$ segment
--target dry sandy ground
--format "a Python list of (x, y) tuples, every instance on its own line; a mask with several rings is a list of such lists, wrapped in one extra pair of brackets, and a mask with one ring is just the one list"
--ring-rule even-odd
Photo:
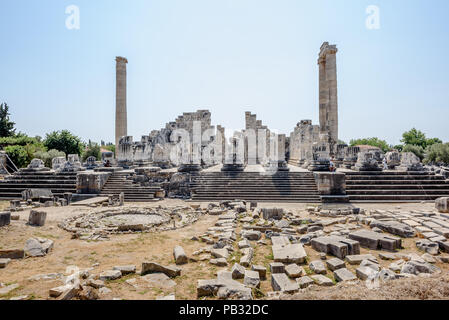
[[(73, 240), (70, 234), (57, 227), (57, 223), (65, 218), (92, 210), (90, 207), (66, 207), (44, 208), (47, 212), (47, 224), (43, 227), (33, 227), (25, 225), (30, 210), (20, 212), (20, 221), (12, 221), (10, 226), (0, 229), (0, 249), (22, 248), (29, 237), (42, 237), (51, 239), (55, 242), (53, 250), (45, 257), (14, 260), (4, 269), (0, 269), (0, 283), (9, 284), (16, 283), (21, 286), (3, 298), (10, 298), (16, 296), (27, 295), (32, 299), (47, 299), (49, 289), (62, 285), (61, 281), (55, 280), (30, 281), (29, 278), (40, 274), (65, 273), (68, 266), (76, 266), (82, 269), (93, 268), (90, 274), (98, 274), (117, 265), (137, 265), (138, 272), (143, 261), (154, 261), (165, 265), (174, 263), (173, 248), (177, 245), (181, 245), (188, 255), (207, 245), (190, 239), (203, 233), (217, 221), (219, 217), (206, 215), (201, 217), (195, 224), (177, 230), (146, 234), (114, 235), (110, 236), (110, 240), (101, 242)], [(182, 266), (182, 276), (173, 280), (178, 284), (171, 288), (163, 287), (148, 283), (138, 275), (131, 275), (106, 284), (113, 292), (101, 297), (105, 299), (119, 298), (124, 299), (152, 299), (174, 293), (177, 299), (196, 299), (196, 290), (197, 280), (216, 278), (217, 271), (230, 269), (233, 263), (241, 258), (237, 250), (229, 260), (229, 267), (221, 268), (210, 265), (208, 261), (200, 262), (192, 262)], [(368, 290), (364, 284), (329, 288), (313, 287), (293, 297), (297, 299), (340, 299), (344, 298), (355, 299), (396, 299), (402, 292), (406, 292), (404, 298), (448, 298), (448, 265), (437, 264), (443, 271), (444, 277), (433, 279), (418, 279), (433, 290), (430, 294), (411, 289), (418, 288), (412, 281), (396, 281), (387, 285), (386, 290)], [(433, 211), (433, 204), (428, 203), (424, 204), (361, 204), (357, 206), (367, 209), (396, 209), (399, 205), (402, 211), (415, 210), (426, 210)], [(256, 247), (253, 263), (268, 266), (272, 260), (271, 245)], [(258, 204), (263, 207), (281, 207), (299, 213), (305, 217), (309, 216), (304, 210), (308, 204), (265, 204)], [(179, 200), (165, 200), (160, 202), (147, 204), (126, 204), (126, 206), (162, 206), (185, 205), (190, 203)], [(266, 293), (272, 291), (270, 279), (261, 282), (260, 292), (256, 292), (256, 297), (263, 298)], [(402, 252), (417, 252), (413, 239), (406, 239)], [(306, 245), (309, 261), (319, 259), (319, 254)], [(125, 281), (133, 278), (137, 279), (134, 286)], [(390, 262), (381, 261), (386, 267)], [(362, 254), (369, 251), (362, 248)], [(354, 271), (352, 266), (347, 267)], [(203, 202), (204, 207), (208, 204)]]

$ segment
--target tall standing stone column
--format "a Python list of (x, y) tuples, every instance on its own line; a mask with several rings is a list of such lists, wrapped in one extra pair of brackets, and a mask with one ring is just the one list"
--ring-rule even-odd
[(318, 62), (319, 68), (319, 94), (320, 126), (320, 133), (328, 135), (328, 141), (331, 153), (335, 153), (336, 146), (338, 142), (338, 105), (337, 82), (336, 54), (338, 51), (336, 45), (329, 45), (329, 42), (325, 42), (321, 45)]
[(119, 141), (121, 137), (127, 136), (127, 76), (126, 65), (129, 61), (125, 58), (121, 57), (116, 57), (116, 116), (115, 131), (116, 153), (116, 159), (119, 148)]

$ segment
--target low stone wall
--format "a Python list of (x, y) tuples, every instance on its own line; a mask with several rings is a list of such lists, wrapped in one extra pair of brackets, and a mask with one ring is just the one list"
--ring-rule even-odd
[(321, 197), (322, 202), (328, 203), (331, 202), (349, 202), (349, 198), (346, 194), (346, 176), (344, 173), (334, 172), (314, 172), (314, 176), (317, 186), (319, 192)]
[(109, 172), (81, 172), (77, 174), (77, 183), (76, 188), (78, 194), (100, 194), (101, 190), (112, 174)]

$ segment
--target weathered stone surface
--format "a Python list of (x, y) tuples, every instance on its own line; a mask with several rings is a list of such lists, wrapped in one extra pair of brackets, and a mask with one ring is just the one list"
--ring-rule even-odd
[(345, 268), (341, 268), (339, 269), (334, 271), (334, 276), (336, 281), (340, 282), (347, 281), (356, 280), (357, 278), (352, 272)]
[(319, 252), (323, 252), (324, 253), (333, 255), (343, 260), (348, 254), (355, 255), (360, 253), (360, 248), (358, 242), (353, 240), (337, 236), (325, 236), (323, 237), (318, 237), (311, 240), (311, 244), (313, 249)]
[(211, 255), (216, 258), (221, 258), (228, 259), (229, 255), (229, 253), (227, 249), (223, 248), (221, 249), (212, 249), (211, 251)]
[(175, 259), (175, 263), (178, 265), (186, 264), (188, 261), (187, 255), (186, 254), (184, 250), (181, 246), (176, 246), (173, 251), (174, 259)]
[(340, 269), (345, 268), (345, 262), (337, 258), (333, 258), (326, 261), (327, 267), (332, 271), (334, 271)]
[(431, 274), (437, 272), (441, 270), (437, 267), (429, 263), (412, 260), (405, 263), (402, 268), (401, 273), (405, 273), (418, 275), (420, 273), (427, 273)]
[(290, 240), (285, 236), (273, 236), (272, 235), (271, 240), (273, 246), (278, 246), (287, 245), (291, 244)]
[(145, 275), (151, 273), (163, 273), (167, 275), (168, 276), (173, 278), (181, 275), (181, 269), (175, 266), (164, 266), (154, 262), (143, 262), (142, 264), (142, 268), (141, 275)]
[(157, 287), (161, 289), (171, 289), (175, 287), (176, 286), (176, 282), (170, 279), (166, 274), (162, 273), (152, 273), (144, 276), (141, 278), (148, 282), (151, 286), (153, 286)]
[(253, 271), (257, 271), (259, 274), (260, 279), (265, 280), (266, 278), (266, 273), (267, 271), (265, 267), (260, 265), (252, 265), (252, 269)]
[(302, 276), (304, 277), (297, 278), (296, 280), (300, 288), (302, 289), (306, 288), (311, 285), (315, 283), (315, 281), (311, 279), (311, 278), (307, 276)]
[(449, 197), (443, 197), (435, 200), (435, 208), (441, 213), (449, 213)]
[(309, 269), (318, 274), (326, 274), (327, 272), (325, 264), (320, 260), (314, 260), (316, 261), (312, 261), (309, 265)]
[(245, 268), (239, 264), (237, 263), (235, 263), (232, 268), (231, 271), (232, 275), (232, 279), (243, 279), (245, 274)]
[(277, 274), (272, 274), (271, 283), (272, 287), (274, 291), (281, 291), (287, 293), (293, 293), (298, 291), (299, 290), (299, 286), (297, 283), (290, 280), (285, 273), (275, 273)]
[(11, 259), (9, 258), (0, 258), (0, 268), (5, 268), (11, 261)]
[(44, 256), (52, 249), (53, 245), (53, 241), (48, 239), (39, 239), (31, 238), (26, 241), (25, 245), (24, 250), (26, 256), (35, 257), (42, 257)]
[(274, 263), (270, 263), (270, 270), (272, 274), (277, 273), (284, 273), (285, 271), (285, 267), (283, 263), (277, 262), (272, 262)]
[(65, 285), (53, 288), (49, 290), (49, 296), (55, 298), (59, 297), (60, 296), (66, 291), (72, 287), (74, 285), (68, 284)]
[(417, 248), (425, 252), (433, 255), (437, 255), (439, 252), (439, 247), (438, 243), (430, 241), (431, 240), (425, 239), (420, 239), (416, 241), (416, 244)]
[(80, 300), (96, 300), (99, 298), (97, 290), (91, 287), (84, 287), (83, 290), (78, 293), (78, 296)]
[(245, 267), (249, 267), (251, 264), (253, 257), (254, 253), (254, 249), (252, 248), (247, 248), (242, 250), (243, 255), (240, 260), (240, 264)]
[(6, 226), (10, 224), (11, 218), (11, 212), (0, 212), (0, 227)]
[(379, 252), (379, 257), (383, 260), (392, 260), (396, 259), (396, 255), (394, 253), (382, 252), (380, 254)]
[(376, 260), (375, 259), (377, 258), (371, 254), (362, 254), (358, 255), (350, 255), (346, 256), (345, 260), (350, 264), (352, 265), (356, 265), (360, 264), (363, 260), (368, 259)]
[(325, 276), (320, 274), (316, 275), (312, 275), (311, 277), (315, 282), (317, 284), (320, 286), (333, 286), (334, 284), (332, 280)]
[(407, 225), (396, 221), (383, 221), (375, 220), (371, 222), (370, 227), (372, 228), (376, 227), (386, 232), (406, 238), (411, 238), (416, 236), (416, 231), (415, 233), (414, 229)]
[(349, 234), (349, 238), (358, 241), (362, 247), (365, 247), (374, 250), (378, 250), (383, 249), (393, 251), (401, 248), (402, 242), (400, 238), (393, 236), (381, 234), (374, 232), (366, 230), (359, 230)]
[(31, 210), (29, 217), (28, 224), (32, 226), (44, 226), (45, 224), (47, 214), (45, 211), (41, 211)]
[(296, 264), (290, 264), (285, 267), (285, 271), (287, 275), (291, 278), (298, 278), (305, 275), (305, 270), (301, 267)]
[(244, 276), (244, 285), (251, 288), (259, 288), (260, 286), (260, 280), (259, 273), (255, 271), (250, 270), (246, 270)]
[(0, 258), (20, 259), (24, 258), (24, 254), (25, 254), (23, 249), (0, 249)]
[(272, 247), (274, 259), (275, 262), (292, 263), (297, 263), (299, 264), (304, 262), (307, 255), (302, 245), (300, 244), (290, 244), (286, 245), (273, 245)]
[(239, 241), (238, 245), (239, 249), (243, 249), (251, 247), (251, 246), (250, 242), (246, 239), (242, 239), (244, 240)]
[(367, 266), (361, 266), (356, 269), (356, 273), (357, 277), (361, 280), (367, 280), (368, 278), (373, 279), (374, 279), (377, 273), (375, 270)]
[(210, 280), (198, 280), (197, 287), (197, 297), (209, 296), (213, 296), (217, 295), (220, 299), (231, 299), (252, 300), (252, 294), (251, 289), (246, 287), (240, 283), (236, 281), (232, 280), (223, 280), (214, 279)]
[(252, 240), (256, 241), (261, 239), (261, 232), (252, 230), (244, 230), (242, 234), (242, 238), (244, 238), (248, 240)]
[(115, 266), (114, 265), (113, 270), (119, 270), (123, 276), (124, 275), (132, 274), (136, 273), (136, 266), (134, 265), (126, 265), (124, 266)]
[(103, 272), (99, 275), (99, 279), (103, 281), (107, 281), (114, 280), (121, 278), (122, 274), (120, 270), (108, 270)]
[(90, 279), (87, 281), (87, 285), (94, 288), (98, 289), (105, 286), (105, 285), (104, 281), (100, 280)]
[(6, 295), (8, 294), (19, 287), (19, 284), (15, 283), (16, 284), (11, 284), (7, 286), (3, 287), (0, 287), (0, 295)]
[(224, 267), (228, 265), (227, 260), (224, 258), (217, 258), (215, 259), (211, 259), (210, 262), (212, 264), (220, 267)]

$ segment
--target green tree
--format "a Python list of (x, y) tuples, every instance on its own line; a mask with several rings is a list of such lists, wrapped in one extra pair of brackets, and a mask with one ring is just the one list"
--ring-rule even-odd
[(425, 156), (425, 152), (423, 148), (421, 146), (415, 145), (404, 145), (402, 152), (411, 152), (413, 153), (422, 160), (423, 160)]
[(413, 145), (423, 147), (421, 148), (426, 149), (427, 147), (436, 143), (442, 143), (442, 141), (441, 140), (437, 138), (433, 138), (427, 139), (426, 135), (422, 131), (415, 129), (417, 128), (412, 128), (411, 130), (403, 133), (403, 139), (400, 141), (405, 145)]
[(426, 163), (434, 162), (439, 163), (441, 162), (445, 164), (449, 164), (449, 143), (435, 143), (437, 144), (433, 144), (426, 149), (426, 157), (424, 160), (425, 164)]
[(44, 161), (46, 167), (52, 168), (51, 167), (53, 158), (60, 157), (66, 157), (66, 154), (63, 152), (53, 149), (48, 151), (43, 151), (41, 150), (34, 153), (34, 158), (38, 158)]
[(28, 154), (25, 148), (25, 147), (18, 145), (11, 145), (13, 146), (8, 146), (4, 149), (7, 154), (9, 157), (18, 168), (22, 168), (27, 166), (30, 162)]
[(9, 107), (6, 103), (2, 103), (0, 106), (0, 137), (10, 137), (15, 135), (15, 128), (14, 130), (15, 123), (9, 120)]
[(54, 149), (63, 152), (68, 155), (71, 154), (76, 154), (81, 155), (84, 145), (79, 137), (74, 135), (67, 130), (63, 130), (61, 131), (55, 131), (48, 134), (43, 142), (45, 146), (48, 150)]
[(370, 138), (352, 139), (350, 142), (350, 146), (364, 145), (368, 145), (373, 146), (380, 148), (383, 152), (387, 152), (391, 150), (392, 149), (390, 145), (384, 140), (382, 140), (376, 137), (375, 137)]
[(83, 153), (82, 157), (83, 161), (86, 161), (87, 158), (91, 156), (94, 156), (97, 160), (101, 160), (101, 150), (99, 145), (95, 143), (90, 143), (86, 150)]

